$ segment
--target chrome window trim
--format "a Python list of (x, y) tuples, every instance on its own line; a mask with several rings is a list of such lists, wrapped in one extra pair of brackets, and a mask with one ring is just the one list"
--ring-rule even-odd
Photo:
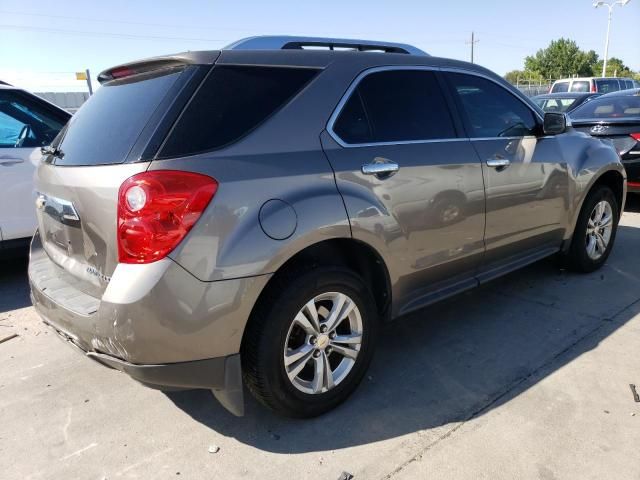
[(403, 71), (407, 70), (426, 71), (459, 73), (473, 75), (491, 81), (502, 88), (519, 101), (533, 113), (536, 118), (542, 122), (544, 120), (539, 113), (515, 94), (506, 88), (497, 81), (489, 76), (478, 72), (461, 68), (412, 65), (398, 65), (396, 66), (382, 66), (369, 68), (364, 70), (357, 75), (341, 98), (334, 110), (327, 123), (326, 129), (331, 138), (343, 148), (355, 148), (380, 146), (403, 145), (465, 141), (505, 140), (532, 137), (537, 138), (533, 135), (508, 137), (489, 137), (475, 138), (467, 136), (462, 137), (386, 142), (355, 143), (351, 144), (344, 142), (335, 132), (333, 128), (336, 121), (350, 97), (359, 84), (366, 76), (383, 71)]

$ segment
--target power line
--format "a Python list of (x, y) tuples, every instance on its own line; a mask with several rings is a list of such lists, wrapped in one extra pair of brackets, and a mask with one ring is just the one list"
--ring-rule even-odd
[(12, 25), (0, 24), (0, 28), (3, 28), (11, 30), (23, 30), (54, 33), (73, 35), (96, 36), (102, 36), (118, 38), (133, 38), (157, 40), (169, 40), (192, 41), (208, 42), (229, 43), (232, 41), (228, 40), (205, 38), (181, 37), (149, 35), (142, 35), (108, 32), (86, 31), (73, 30), (21, 25)]
[[(168, 28), (183, 28), (208, 30), (212, 30), (211, 26), (206, 27), (202, 26), (168, 24), (139, 22), (121, 20), (103, 19), (87, 17), (60, 15), (37, 13), (31, 13), (11, 11), (0, 10), (0, 14), (49, 18), (63, 19), (86, 22), (84, 21), (103, 23), (121, 24), (125, 25), (144, 26)], [(245, 31), (248, 29), (241, 29), (215, 26), (216, 30)]]

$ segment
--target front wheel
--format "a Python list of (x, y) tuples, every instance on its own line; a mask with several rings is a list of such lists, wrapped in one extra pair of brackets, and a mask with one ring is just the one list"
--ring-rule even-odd
[(318, 268), (311, 271), (279, 280), (270, 291), (276, 294), (258, 306), (248, 326), (243, 344), (242, 355), (244, 378), (249, 389), (260, 402), (278, 413), (293, 417), (311, 417), (319, 415), (335, 407), (351, 394), (363, 377), (372, 357), (377, 329), (377, 313), (369, 290), (360, 277), (351, 271), (339, 268)]
[(592, 190), (587, 197), (584, 203), (575, 228), (567, 258), (569, 266), (578, 271), (585, 272), (591, 272), (597, 270), (605, 263), (612, 249), (616, 235), (619, 217), (619, 206), (613, 191), (605, 185), (601, 185)]

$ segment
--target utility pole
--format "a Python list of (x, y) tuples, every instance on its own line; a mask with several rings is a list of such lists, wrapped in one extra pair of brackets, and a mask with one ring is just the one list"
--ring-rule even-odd
[(91, 81), (90, 70), (88, 69), (86, 69), (86, 80), (88, 88), (89, 93), (90, 97), (93, 93), (92, 85)]
[(479, 39), (475, 39), (475, 36), (473, 31), (472, 30), (471, 36), (471, 40), (464, 43), (472, 45), (471, 46), (471, 53), (470, 57), (471, 59), (471, 63), (474, 63), (474, 45), (479, 42)]
[(608, 57), (609, 41), (610, 31), (613, 9), (615, 5), (625, 6), (631, 0), (619, 0), (614, 2), (609, 3), (602, 1), (595, 1), (592, 5), (596, 8), (603, 6), (608, 7), (608, 15), (607, 32), (606, 36), (604, 57), (603, 62), (602, 77), (606, 77), (606, 70)]
[(92, 85), (91, 80), (90, 71), (91, 70), (87, 69), (83, 72), (75, 72), (76, 80), (85, 80), (87, 84), (90, 97), (93, 93)]

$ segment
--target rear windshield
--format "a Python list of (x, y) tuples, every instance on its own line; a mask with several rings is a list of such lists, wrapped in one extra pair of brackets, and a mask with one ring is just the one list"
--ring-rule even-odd
[(606, 96), (590, 101), (579, 107), (575, 111), (571, 113), (571, 117), (575, 119), (623, 118), (640, 117), (640, 96)]
[(597, 79), (596, 82), (597, 87), (597, 91), (604, 94), (620, 90), (620, 86), (617, 79)]
[(223, 147), (237, 140), (250, 132), (280, 108), (306, 85), (319, 71), (314, 69), (279, 67), (237, 66), (215, 66), (209, 75), (181, 115), (160, 152), (159, 157), (164, 158), (190, 155)]
[(589, 92), (590, 88), (590, 82), (588, 81), (573, 81), (572, 85), (571, 86), (571, 91), (574, 92)]
[(536, 104), (545, 112), (565, 112), (578, 100), (575, 98), (559, 98), (555, 98), (547, 99), (533, 99)]
[(551, 92), (551, 93), (555, 93), (559, 92), (563, 93), (564, 92), (568, 92), (569, 88), (569, 82), (556, 82), (553, 86)]
[(182, 71), (168, 70), (151, 76), (140, 76), (109, 82), (98, 89), (70, 120), (67, 130), (59, 147), (63, 153), (63, 157), (55, 160), (56, 165), (73, 165), (78, 166), (99, 165), (123, 163), (132, 147), (153, 113)]

